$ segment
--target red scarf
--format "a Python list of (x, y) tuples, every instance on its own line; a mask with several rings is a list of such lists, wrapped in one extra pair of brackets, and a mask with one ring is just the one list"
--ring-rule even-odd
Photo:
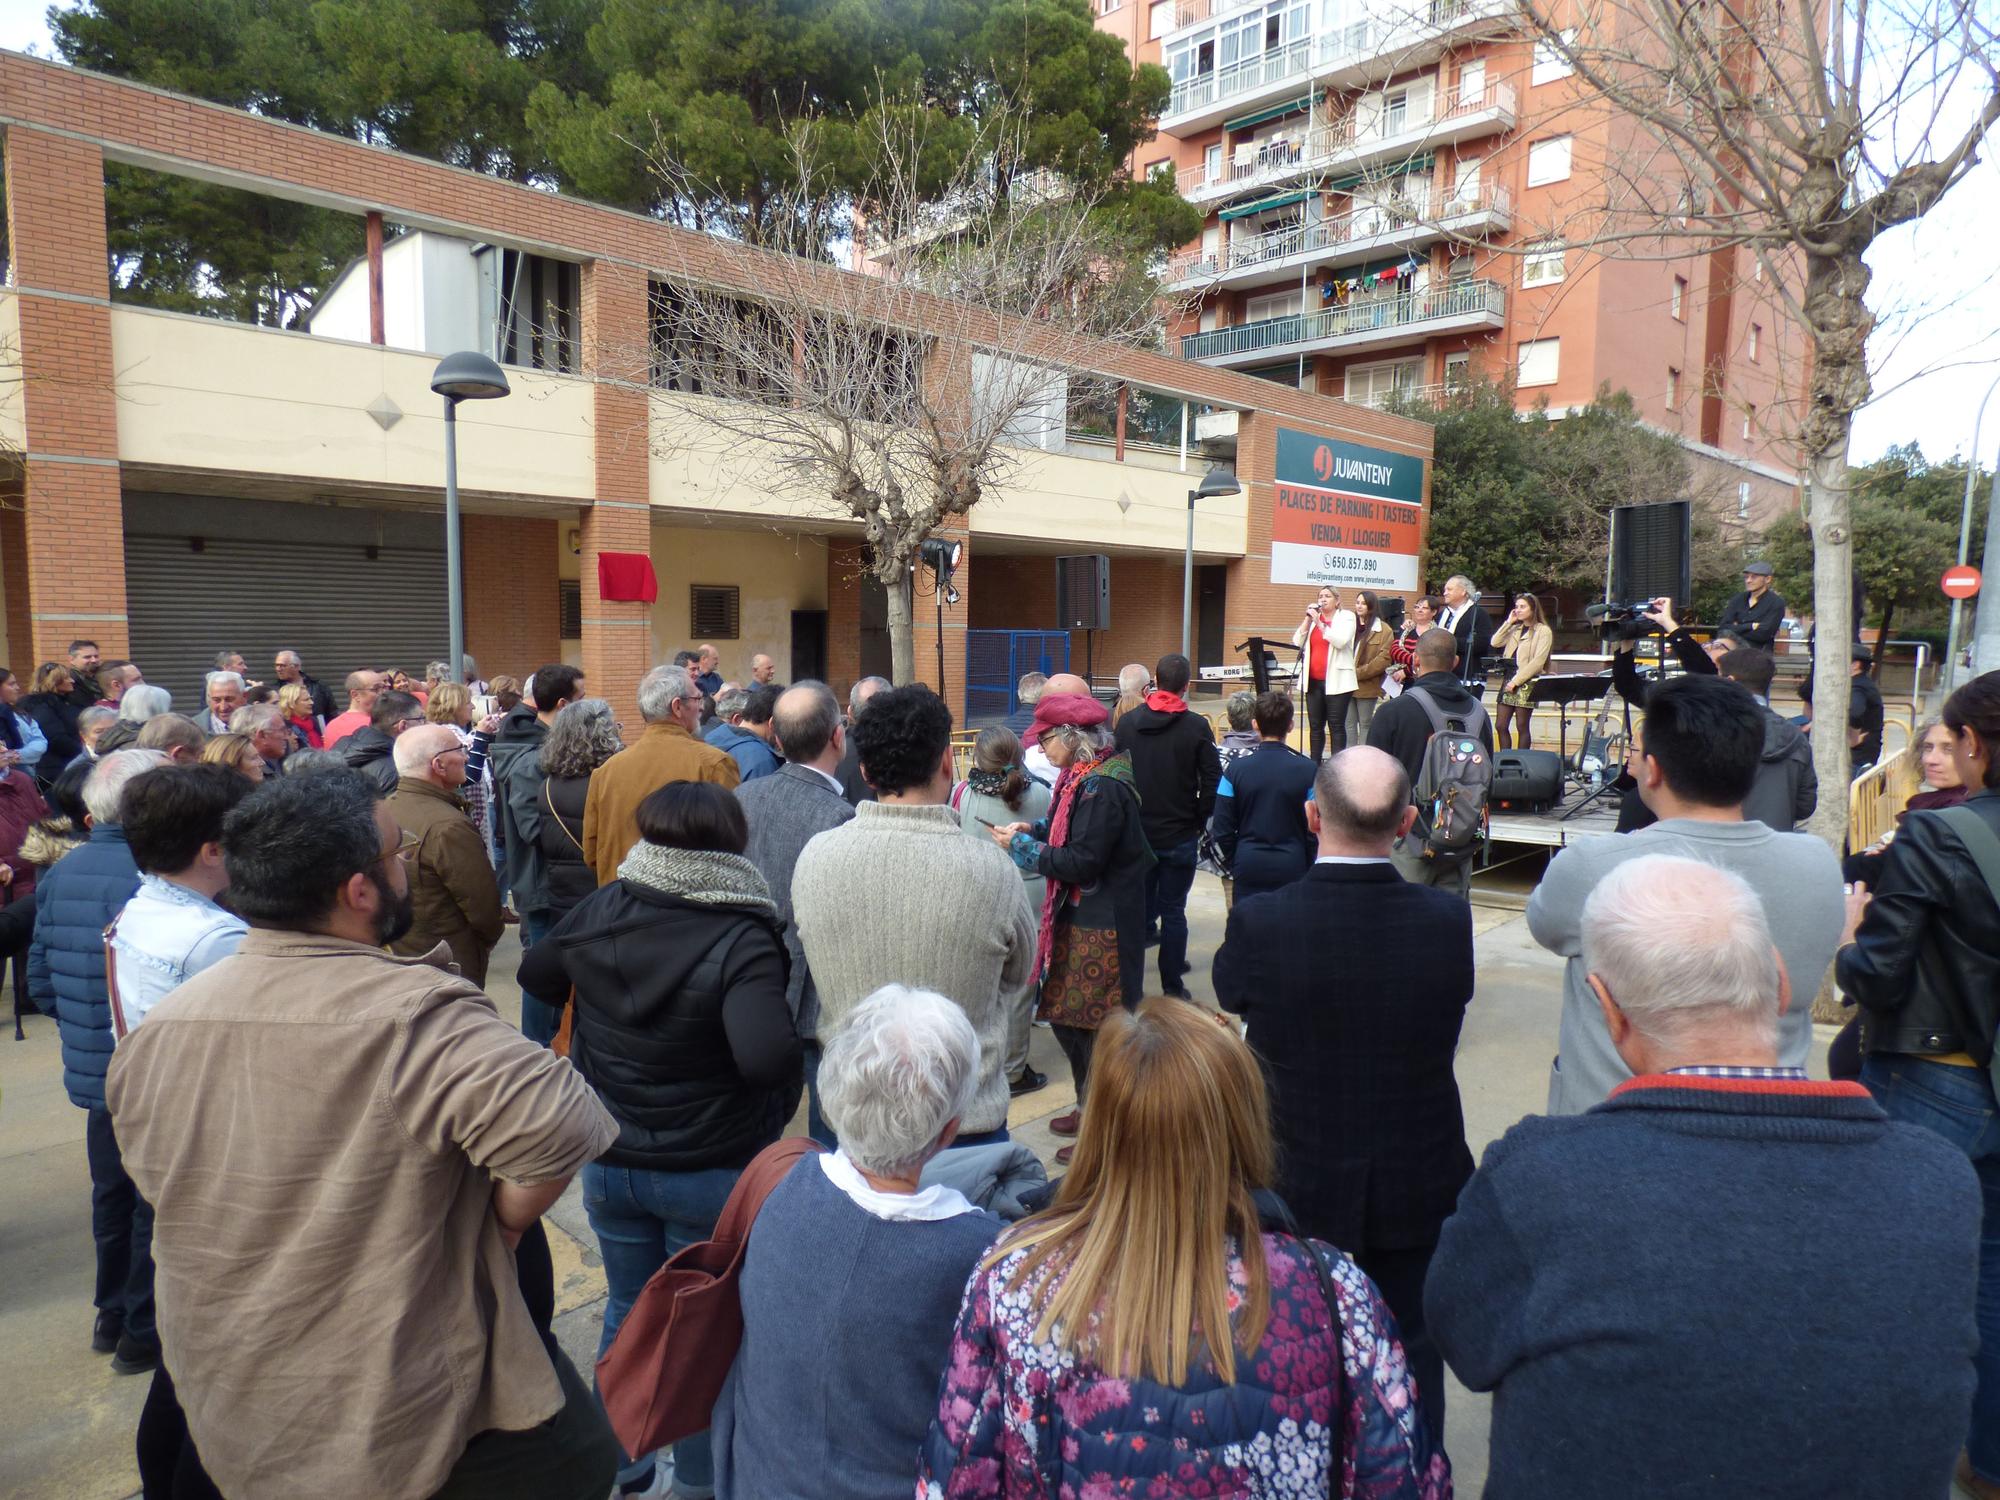
[[(1063, 847), (1066, 843), (1077, 792), (1082, 782), (1110, 752), (1105, 750), (1091, 760), (1074, 762), (1060, 771), (1054, 788), (1047, 844), (1051, 847)], [(1079, 888), (1048, 878), (1038, 932), (1035, 974), (1038, 980), (1046, 976), (1051, 957), (1056, 915), (1064, 901), (1075, 897)]]
[(1185, 699), (1180, 695), (1163, 690), (1156, 689), (1147, 695), (1144, 701), (1145, 706), (1163, 713), (1178, 713), (1188, 711)]

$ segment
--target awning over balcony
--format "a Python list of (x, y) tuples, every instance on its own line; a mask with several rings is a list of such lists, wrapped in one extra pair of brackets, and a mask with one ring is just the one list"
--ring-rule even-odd
[(1426, 152), (1378, 171), (1352, 173), (1331, 181), (1325, 185), (1325, 191), (1346, 192), (1361, 186), (1399, 176), (1427, 171), (1434, 165), (1434, 153)]
[(1223, 130), (1231, 132), (1251, 128), (1260, 124), (1309, 109), (1315, 101), (1317, 95), (1309, 93), (1299, 99), (1224, 121)]
[(1222, 221), (1231, 221), (1300, 202), (1313, 195), (1312, 190), (1298, 190), (1275, 195), (1246, 204), (1224, 209), (1219, 216)]

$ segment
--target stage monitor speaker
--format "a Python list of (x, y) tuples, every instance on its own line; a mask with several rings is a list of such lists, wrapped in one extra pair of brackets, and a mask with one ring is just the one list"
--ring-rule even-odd
[(1686, 608), (1691, 591), (1691, 501), (1679, 500), (1611, 508), (1611, 570), (1609, 603), (1634, 603), (1661, 596), (1671, 598), (1677, 607)]
[(1110, 628), (1109, 573), (1108, 555), (1059, 556), (1056, 560), (1057, 576), (1058, 628), (1066, 630), (1102, 630)]
[(1404, 621), (1406, 609), (1405, 600), (1398, 595), (1378, 598), (1380, 618), (1393, 631), (1400, 631)]
[(1537, 811), (1551, 809), (1560, 800), (1563, 774), (1563, 759), (1557, 752), (1544, 750), (1503, 750), (1495, 752), (1490, 797), (1492, 807), (1510, 811)]

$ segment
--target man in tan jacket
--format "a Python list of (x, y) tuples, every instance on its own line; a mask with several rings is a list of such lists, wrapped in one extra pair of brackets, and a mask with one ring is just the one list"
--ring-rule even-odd
[(616, 879), (619, 865), (639, 837), (636, 820), (638, 805), (655, 790), (674, 782), (706, 781), (733, 790), (741, 778), (736, 760), (727, 753), (698, 739), (702, 693), (685, 667), (663, 666), (654, 669), (641, 680), (636, 697), (647, 727), (637, 742), (614, 756), (591, 776), (585, 805), (583, 851), (601, 886)]
[(615, 1442), (590, 1391), (524, 1301), (514, 1253), (575, 1172), (614, 1142), (618, 1126), (574, 1068), (503, 1021), (482, 991), (437, 963), (383, 952), (409, 924), (408, 841), (365, 777), (339, 771), (266, 783), (231, 812), (222, 837), (233, 903), (252, 929), (236, 953), (173, 990), (113, 1053), (106, 1095), (127, 1171), (154, 1212), (157, 1314), (166, 1364), (153, 1397), (170, 1411), (176, 1384), (201, 1467), (232, 1500), (303, 1496), (603, 1500), (619, 1462)]
[(462, 976), (483, 988), (489, 956), (504, 930), (499, 889), (482, 841), (458, 796), (466, 776), (467, 756), (454, 731), (444, 724), (412, 727), (396, 739), (393, 753), (399, 780), (387, 803), (402, 829), (416, 842), (410, 861), (410, 883), (414, 920), (408, 932), (393, 944), (394, 953), (419, 958), (444, 943)]

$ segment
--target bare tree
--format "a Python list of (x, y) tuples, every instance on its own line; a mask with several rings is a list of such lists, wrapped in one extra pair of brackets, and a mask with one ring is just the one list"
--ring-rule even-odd
[[(895, 680), (916, 676), (910, 586), (923, 542), (1010, 479), (1032, 450), (1062, 446), (1069, 377), (1104, 362), (1104, 341), (1157, 344), (1164, 319), (1152, 274), (1131, 256), (1089, 192), (1008, 171), (1012, 138), (1006, 122), (989, 123), (959, 155), (945, 192), (936, 192), (938, 145), (893, 111), (885, 111), (866, 188), (859, 196), (828, 191), (808, 126), (794, 131), (795, 158), (770, 249), (723, 253), (733, 266), (722, 274), (714, 242), (687, 241), (679, 263), (658, 269), (652, 383), (687, 395), (686, 409), (713, 437), (827, 515), (859, 524), (868, 572), (884, 587)], [(843, 271), (831, 261), (858, 242), (877, 275)], [(680, 171), (670, 157), (656, 156), (657, 169), (672, 178)]]
[[(1554, 222), (1517, 231), (1517, 249), (1545, 239), (1611, 256), (1669, 260), (1704, 254), (1727, 275), (1747, 272), (1801, 335), (1807, 360), (1802, 407), (1766, 420), (1793, 447), (1807, 482), (1805, 510), (1814, 545), (1814, 601), (1819, 660), (1812, 706), (1815, 762), (1822, 788), (1848, 785), (1847, 703), (1851, 605), (1851, 526), (1846, 459), (1853, 415), (1869, 398), (1870, 272), (1863, 255), (1883, 233), (1924, 216), (1968, 174), (2000, 116), (2000, 44), (1991, 0), (1514, 0), (1543, 53), (1574, 70), (1577, 87), (1562, 107), (1582, 178), (1602, 188)], [(1810, 829), (1838, 845), (1846, 827), (1847, 799), (1824, 795)]]

